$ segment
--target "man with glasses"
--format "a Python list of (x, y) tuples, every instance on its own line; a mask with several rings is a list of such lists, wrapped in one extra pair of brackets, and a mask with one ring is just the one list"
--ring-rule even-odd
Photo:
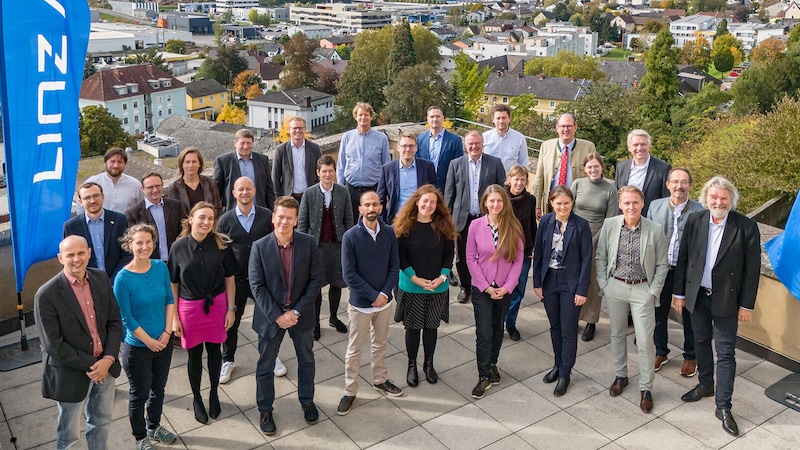
[(153, 251), (153, 257), (157, 257), (166, 263), (169, 253), (169, 249), (181, 231), (181, 221), (187, 214), (180, 201), (163, 197), (163, 180), (160, 174), (151, 171), (141, 179), (143, 192), (145, 197), (143, 201), (128, 209), (125, 213), (129, 226), (141, 223), (149, 224), (155, 227), (158, 233), (158, 238)]
[(382, 220), (386, 223), (391, 224), (396, 214), (415, 191), (421, 186), (428, 184), (436, 185), (437, 179), (435, 168), (432, 162), (415, 157), (417, 152), (417, 145), (416, 138), (413, 134), (406, 132), (400, 132), (398, 142), (398, 149), (400, 153), (400, 158), (383, 165), (377, 191), (379, 197), (383, 206)]
[(581, 168), (586, 156), (596, 151), (594, 143), (586, 140), (574, 138), (578, 127), (574, 115), (565, 112), (558, 117), (556, 129), (559, 137), (546, 141), (541, 144), (534, 180), (533, 194), (536, 198), (537, 202), (536, 214), (537, 218), (549, 212), (549, 202), (547, 201), (550, 190), (557, 185), (562, 184), (568, 187), (572, 185), (573, 180), (588, 176)]
[(278, 146), (274, 155), (273, 176), (276, 197), (291, 195), (299, 202), (306, 189), (319, 181), (316, 174), (316, 164), (321, 155), (320, 146), (306, 139), (306, 122), (302, 117), (294, 116), (287, 119), (290, 136), (290, 140)]
[(113, 284), (114, 276), (131, 260), (131, 255), (123, 250), (119, 240), (128, 228), (128, 221), (123, 214), (109, 210), (103, 208), (104, 197), (102, 187), (96, 183), (88, 182), (81, 185), (78, 190), (78, 197), (84, 212), (75, 216), (67, 221), (63, 227), (63, 237), (74, 235), (83, 237), (89, 245), (90, 250), (88, 267), (104, 269)]

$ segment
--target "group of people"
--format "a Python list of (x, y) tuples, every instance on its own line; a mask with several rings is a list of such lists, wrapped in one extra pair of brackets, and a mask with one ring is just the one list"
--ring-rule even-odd
[[(510, 128), (511, 109), (499, 104), (493, 112), (493, 130), (467, 132), (463, 139), (444, 129), (442, 108), (433, 106), (427, 111), (428, 130), (418, 136), (400, 132), (397, 160), (390, 160), (387, 135), (371, 128), (374, 112), (369, 104), (359, 102), (352, 111), (358, 127), (343, 135), (337, 161), (306, 138), (306, 122), (298, 116), (287, 119), (291, 139), (277, 148), (273, 162), (253, 150), (254, 136), (245, 128), (234, 135), (235, 151), (216, 157), (212, 178), (202, 175), (203, 159), (197, 147), (186, 147), (178, 158), (180, 176), (165, 195), (162, 177), (153, 171), (139, 181), (123, 173), (128, 156), (116, 147), (105, 153), (106, 172), (90, 178), (78, 188), (79, 214), (66, 222), (58, 257), (65, 269), (38, 290), (34, 308), (44, 350), (43, 395), (59, 402), (58, 448), (67, 448), (80, 439), (80, 410), (86, 414), (86, 438), (90, 448), (103, 448), (108, 436), (114, 394), (113, 381), (123, 367), (130, 382), (129, 417), (137, 449), (151, 449), (153, 442), (173, 443), (177, 436), (160, 424), (175, 335), (186, 352), (195, 419), (203, 424), (220, 416), (219, 385), (233, 379), (239, 326), (248, 297), (255, 302), (252, 325), (258, 336), (256, 395), (262, 433), (276, 433), (274, 378), (287, 372), (277, 355), (286, 332), (293, 340), (298, 366), (298, 396), (305, 421), (313, 425), (320, 417), (314, 401), (314, 341), (321, 339), (322, 288), (328, 284), (329, 326), (349, 336), (345, 358), (345, 388), (336, 413), (346, 416), (356, 402), (362, 348), (369, 336), (372, 387), (388, 397), (404, 393), (390, 378), (384, 361), (390, 320), (403, 323), (408, 359), (407, 386), (420, 384), (418, 353), (423, 348), (422, 375), (432, 385), (439, 380), (434, 364), (439, 325), (450, 320), (449, 285), (460, 285), (459, 303), (473, 303), (478, 381), (470, 393), (476, 399), (502, 380), (497, 364), (504, 335), (520, 341), (517, 318), (532, 267), (534, 292), (542, 299), (549, 322), (555, 363), (542, 381), (555, 384), (554, 396), (566, 395), (576, 359), (579, 321), (586, 322), (581, 339), (593, 340), (603, 297), (609, 313), (615, 378), (609, 393), (617, 397), (628, 384), (626, 337), (629, 320), (634, 325), (640, 366), (641, 410), (653, 410), (653, 374), (668, 362), (667, 321), (671, 306), (683, 319), (685, 342), (681, 376), (699, 374), (699, 384), (682, 398), (689, 402), (715, 395), (717, 412), (727, 433), (739, 434), (731, 411), (737, 320), (749, 320), (754, 304), (760, 266), (759, 235), (755, 223), (734, 211), (739, 194), (729, 181), (716, 176), (702, 189), (701, 204), (688, 199), (692, 181), (687, 169), (673, 168), (649, 154), (650, 138), (644, 130), (633, 130), (626, 139), (632, 158), (617, 164), (615, 185), (603, 178), (605, 163), (591, 142), (575, 138), (577, 123), (572, 114), (562, 114), (557, 121), (558, 138), (542, 143), (530, 193), (526, 138)], [(202, 359), (205, 352), (210, 382), (207, 406), (201, 393)], [(346, 324), (337, 315), (344, 287), (349, 289)], [(717, 381), (715, 386), (711, 337), (716, 341)]]

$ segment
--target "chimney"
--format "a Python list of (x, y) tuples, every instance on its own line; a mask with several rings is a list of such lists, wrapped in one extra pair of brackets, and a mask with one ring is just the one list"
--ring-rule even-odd
[(311, 97), (310, 96), (306, 96), (305, 99), (305, 107), (309, 107), (308, 108), (312, 107), (311, 101)]
[(499, 79), (501, 76), (501, 71), (497, 71), (496, 74), (496, 75)]
[(574, 82), (575, 81), (575, 77), (570, 77), (570, 82)]
[(539, 79), (542, 80), (544, 80), (545, 76), (543, 73), (540, 73), (539, 75)]
[(635, 57), (632, 55), (628, 55), (628, 62), (635, 62)]
[(518, 74), (517, 72), (516, 77), (518, 80), (521, 78), (521, 74), (519, 73)]
[(632, 85), (633, 85), (633, 88), (638, 88), (638, 83), (639, 85), (638, 81), (634, 81)]

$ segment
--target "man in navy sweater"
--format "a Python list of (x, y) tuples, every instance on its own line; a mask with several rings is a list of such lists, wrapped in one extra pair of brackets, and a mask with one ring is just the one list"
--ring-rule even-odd
[(358, 378), (362, 348), (368, 335), (372, 332), (371, 361), (373, 388), (389, 396), (402, 396), (402, 391), (389, 380), (385, 362), (386, 345), (391, 314), (392, 289), (398, 284), (399, 266), (398, 246), (393, 229), (378, 218), (382, 210), (380, 199), (374, 191), (368, 191), (361, 195), (359, 209), (361, 217), (357, 225), (349, 229), (343, 236), (342, 249), (343, 277), (349, 288), (348, 316), (350, 325), (348, 346), (345, 361), (345, 393), (340, 402), (337, 411), (338, 415), (346, 415), (352, 407), (358, 390)]

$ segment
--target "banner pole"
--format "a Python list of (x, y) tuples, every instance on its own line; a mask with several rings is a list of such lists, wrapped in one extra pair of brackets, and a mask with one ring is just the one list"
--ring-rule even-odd
[(17, 308), (19, 316), (20, 326), (20, 345), (22, 351), (28, 351), (29, 349), (28, 343), (26, 335), (26, 329), (21, 292), (17, 292)]

